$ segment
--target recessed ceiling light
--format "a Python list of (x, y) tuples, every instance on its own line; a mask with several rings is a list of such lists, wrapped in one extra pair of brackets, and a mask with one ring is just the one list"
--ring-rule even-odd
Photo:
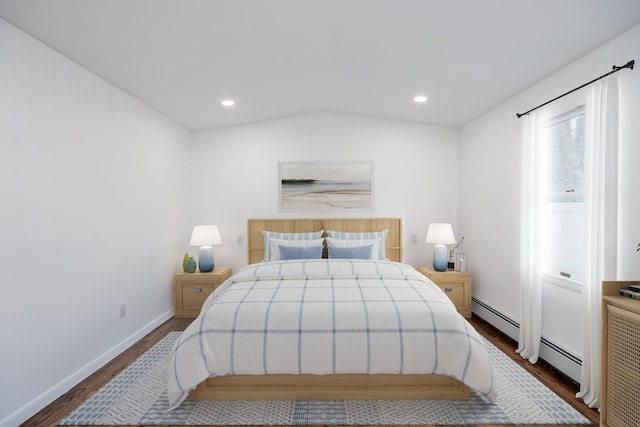
[(225, 99), (227, 100), (223, 100), (221, 103), (223, 106), (228, 107), (235, 105), (235, 101), (230, 99)]
[(423, 103), (427, 101), (427, 97), (422, 95), (419, 95), (414, 97), (414, 101), (418, 103)]

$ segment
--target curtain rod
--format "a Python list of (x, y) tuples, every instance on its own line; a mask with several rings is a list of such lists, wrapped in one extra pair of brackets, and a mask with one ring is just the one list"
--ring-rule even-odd
[(601, 79), (619, 71), (626, 68), (633, 70), (634, 66), (635, 60), (631, 60), (626, 64), (619, 67), (613, 64), (613, 70), (582, 85), (559, 96), (538, 106), (531, 109), (523, 113), (516, 113), (517, 118), (521, 118), (523, 116), (528, 114), (533, 111), (559, 99), (576, 91)]

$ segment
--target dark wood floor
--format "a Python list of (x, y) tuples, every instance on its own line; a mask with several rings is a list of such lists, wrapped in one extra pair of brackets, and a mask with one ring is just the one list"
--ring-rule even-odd
[[(172, 318), (142, 339), (109, 363), (65, 394), (27, 421), (21, 426), (57, 426), (59, 422), (79, 405), (135, 360), (170, 331), (183, 331), (192, 319), (176, 319)], [(482, 320), (474, 316), (469, 322), (485, 337), (574, 407), (592, 421), (593, 425), (599, 425), (599, 413), (595, 410), (589, 408), (580, 400), (574, 397), (579, 388), (576, 384), (542, 363), (534, 365), (522, 359), (515, 353), (516, 345), (513, 341)], [(570, 427), (568, 424), (561, 427)]]

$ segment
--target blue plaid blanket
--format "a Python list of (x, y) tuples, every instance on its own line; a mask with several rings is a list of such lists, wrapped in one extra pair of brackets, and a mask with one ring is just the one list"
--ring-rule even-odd
[(454, 377), (470, 386), (487, 402), (495, 402), (496, 391), (488, 353), (480, 336), (457, 311), (445, 294), (427, 278), (406, 264), (385, 261), (324, 259), (264, 262), (247, 266), (219, 287), (205, 302), (198, 318), (184, 331), (173, 352), (169, 368), (168, 397), (171, 410), (179, 405), (193, 388), (208, 377), (227, 375), (302, 374), (440, 374)]

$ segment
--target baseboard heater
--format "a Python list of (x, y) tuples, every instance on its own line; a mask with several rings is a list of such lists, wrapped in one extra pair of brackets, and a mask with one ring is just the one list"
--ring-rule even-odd
[[(553, 367), (576, 382), (580, 383), (582, 361), (579, 357), (546, 338), (541, 337), (540, 358)], [(482, 301), (472, 296), (472, 312), (517, 342), (519, 334), (519, 323)]]

